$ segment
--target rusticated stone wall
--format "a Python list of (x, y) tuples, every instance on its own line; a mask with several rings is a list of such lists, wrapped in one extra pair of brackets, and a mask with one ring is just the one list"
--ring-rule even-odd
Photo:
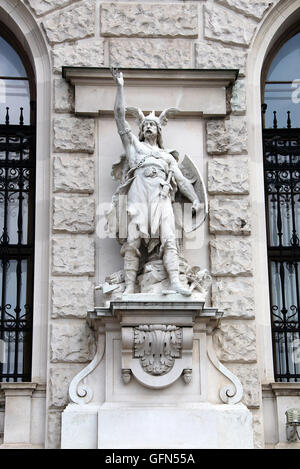
[(224, 318), (214, 338), (219, 359), (241, 379), (245, 390), (244, 403), (253, 411), (256, 447), (263, 447), (260, 380), (258, 376), (253, 278), (251, 227), (251, 202), (247, 132), (246, 90), (247, 86), (247, 55), (255, 33), (270, 10), (276, 7), (277, 0), (199, 0), (123, 1), (107, 2), (100, 0), (23, 0), (36, 19), (48, 43), (53, 66), (52, 85), (53, 89), (52, 180), (52, 223), (51, 296), (48, 399), (48, 448), (59, 448), (59, 435), (60, 413), (68, 401), (67, 389), (71, 379), (94, 355), (94, 337), (85, 324), (86, 310), (93, 307), (94, 267), (95, 252), (94, 243), (95, 216), (94, 181), (95, 119), (75, 117), (73, 111), (74, 91), (61, 77), (61, 66), (86, 66), (93, 67), (110, 66), (152, 68), (178, 68), (239, 69), (239, 76), (233, 89), (228, 116), (224, 119), (208, 120), (206, 124), (206, 149), (208, 157), (208, 173), (207, 184), (210, 200), (210, 214), (209, 218), (211, 269), (214, 279), (212, 290), (212, 303), (224, 310)]

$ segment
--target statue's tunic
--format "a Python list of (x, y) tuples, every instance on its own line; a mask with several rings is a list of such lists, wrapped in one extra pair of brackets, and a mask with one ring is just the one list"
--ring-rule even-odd
[[(128, 233), (130, 238), (132, 235), (132, 228), (136, 227), (136, 233), (135, 237), (142, 238), (147, 245), (151, 239), (151, 248), (160, 241), (162, 247), (167, 240), (175, 240), (175, 227), (174, 214), (172, 204), (171, 191), (164, 197), (161, 196), (162, 189), (168, 178), (170, 170), (172, 172), (172, 163), (173, 157), (169, 151), (165, 150), (155, 150), (145, 155), (145, 153), (137, 153), (135, 159), (135, 163), (129, 172), (129, 179), (123, 186), (127, 195)], [(173, 164), (177, 164), (175, 160)], [(128, 238), (128, 242), (132, 241)]]

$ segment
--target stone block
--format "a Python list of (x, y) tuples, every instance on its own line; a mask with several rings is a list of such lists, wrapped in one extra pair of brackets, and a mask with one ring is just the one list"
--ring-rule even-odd
[(66, 278), (52, 279), (52, 303), (51, 318), (87, 318), (87, 311), (93, 309), (94, 305), (94, 285), (87, 277), (83, 278), (78, 278), (68, 277)]
[(62, 236), (55, 236), (52, 241), (52, 252), (53, 256), (52, 261), (52, 271), (54, 275), (94, 275), (94, 241), (86, 235), (64, 235)]
[(246, 121), (245, 117), (232, 115), (230, 119), (220, 119), (207, 121), (206, 129), (207, 135), (207, 152), (210, 154), (223, 154), (228, 153), (235, 154), (246, 153), (247, 151), (248, 138)]
[(138, 68), (187, 68), (191, 67), (192, 55), (192, 46), (189, 40), (177, 39), (137, 39), (110, 39), (109, 46), (109, 58), (111, 66)]
[(252, 274), (252, 248), (250, 240), (247, 239), (225, 238), (221, 237), (210, 241), (211, 274), (217, 276), (227, 276), (250, 275)]
[(59, 72), (60, 74), (62, 70), (62, 66), (75, 66), (96, 67), (100, 67), (104, 65), (104, 40), (98, 40), (86, 41), (81, 41), (76, 44), (64, 44), (56, 45), (53, 47), (51, 52), (54, 72)]
[(74, 111), (74, 87), (68, 84), (64, 79), (60, 78), (54, 78), (54, 110), (57, 112), (70, 112)]
[(200, 41), (195, 44), (195, 54), (196, 68), (203, 69), (238, 69), (240, 77), (246, 75), (246, 63), (247, 55), (245, 50), (237, 47), (227, 47), (220, 43), (215, 42), (215, 43)]
[(218, 234), (222, 233), (235, 234), (248, 234), (251, 232), (250, 209), (250, 205), (249, 198), (215, 198), (210, 200), (209, 209), (209, 232)]
[[(77, 449), (75, 450), (85, 449), (85, 450), (98, 448), (98, 423), (99, 417), (98, 415), (99, 405), (78, 405), (70, 403), (64, 410), (62, 414), (61, 449)], [(102, 419), (101, 421), (101, 427), (102, 425)]]
[[(243, 405), (213, 405), (207, 402), (194, 403), (190, 406), (181, 404), (177, 397), (173, 405), (138, 405), (130, 407), (120, 403), (100, 406), (98, 413), (98, 448), (101, 449), (117, 451), (122, 448), (133, 449), (145, 448), (145, 441), (148, 448), (180, 448), (180, 451), (189, 454), (193, 448), (209, 450), (226, 449), (249, 449), (253, 448), (252, 416), (250, 411)], [(71, 448), (79, 447), (77, 441), (73, 440)], [(182, 395), (182, 401), (184, 401), (184, 395)], [(187, 391), (182, 390), (182, 394)]]
[(269, 0), (250, 0), (252, 1), (246, 0), (215, 0), (220, 4), (221, 4), (238, 12), (242, 13), (246, 16), (254, 17), (255, 19), (260, 20), (268, 9), (275, 3)]
[(211, 120), (207, 121), (206, 126), (206, 144), (208, 153), (223, 154), (227, 153), (229, 148), (230, 142), (229, 136), (227, 131), (226, 122), (223, 118), (222, 120)]
[(53, 139), (54, 151), (59, 152), (82, 152), (93, 153), (94, 149), (95, 131), (95, 123), (93, 118), (79, 118), (67, 115), (59, 115), (53, 119)]
[(224, 318), (233, 318), (254, 319), (255, 314), (254, 291), (252, 278), (242, 277), (227, 277), (222, 278), (214, 278), (212, 285), (212, 303), (214, 307), (216, 307), (224, 312)]
[(214, 334), (213, 341), (218, 359), (222, 362), (251, 363), (256, 362), (257, 357), (256, 354), (256, 340), (255, 323), (254, 321), (234, 320), (222, 320), (219, 327)]
[(37, 16), (40, 16), (45, 14), (56, 9), (58, 9), (69, 5), (73, 3), (80, 0), (50, 0), (52, 1), (46, 0), (25, 0), (25, 1), (33, 10)]
[(62, 191), (63, 192), (92, 193), (94, 190), (94, 159), (85, 155), (77, 155), (73, 154), (69, 155), (65, 154), (66, 155), (56, 155), (53, 160), (53, 188), (54, 192)]
[(242, 384), (244, 393), (243, 394), (242, 403), (244, 404), (249, 408), (259, 408), (261, 399), (260, 394), (260, 385), (259, 374), (258, 369), (256, 364), (239, 364), (233, 363), (228, 365), (228, 369), (235, 375), (238, 377)]
[(90, 196), (65, 196), (63, 197), (58, 195), (53, 198), (53, 231), (61, 231), (73, 233), (90, 233), (94, 231), (95, 217), (95, 205), (94, 198)]
[(95, 31), (95, 2), (92, 0), (85, 0), (83, 3), (77, 4), (58, 11), (52, 14), (45, 19), (42, 24), (49, 42), (50, 44), (61, 43), (67, 41), (73, 41), (94, 35)]
[(49, 398), (48, 403), (49, 407), (61, 408), (67, 405), (69, 401), (68, 391), (70, 383), (75, 375), (82, 369), (83, 365), (75, 364), (55, 364), (50, 367), (49, 372)]
[(220, 41), (229, 44), (245, 46), (249, 46), (251, 40), (254, 34), (257, 23), (253, 20), (252, 20), (225, 8), (210, 4), (209, 6), (204, 6), (204, 34), (205, 38)]
[(254, 445), (254, 449), (265, 449), (265, 434), (263, 420), (263, 411), (261, 407), (258, 409), (251, 409), (253, 425), (253, 433)]
[[(93, 332), (84, 320), (74, 320), (65, 322), (61, 320), (59, 320), (52, 323), (50, 329), (50, 361), (53, 363), (57, 362), (80, 363), (91, 361), (95, 353), (95, 338)], [(59, 379), (54, 379), (53, 382), (58, 383)]]
[(48, 410), (47, 433), (47, 449), (60, 449), (61, 445), (60, 443), (61, 441), (61, 411), (59, 410)]
[(246, 93), (244, 80), (237, 80), (234, 85), (232, 94), (231, 103), (231, 110), (234, 115), (238, 115), (243, 114), (246, 112)]
[(136, 37), (197, 37), (198, 33), (198, 11), (197, 4), (189, 2), (184, 4), (174, 3), (170, 4), (162, 3), (103, 3), (101, 6), (100, 16), (101, 22), (101, 36)]
[(219, 158), (214, 158), (208, 162), (208, 192), (211, 194), (249, 194), (249, 170), (247, 158), (234, 156), (233, 157)]

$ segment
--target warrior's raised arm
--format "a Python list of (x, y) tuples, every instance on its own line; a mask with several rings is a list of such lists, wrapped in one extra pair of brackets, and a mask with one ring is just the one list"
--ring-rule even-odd
[(120, 135), (123, 145), (127, 151), (128, 147), (132, 142), (132, 138), (131, 129), (128, 123), (125, 118), (125, 112), (126, 112), (124, 96), (124, 81), (122, 72), (117, 71), (117, 70), (112, 68), (112, 75), (117, 86), (117, 91), (115, 100), (114, 113), (118, 131)]

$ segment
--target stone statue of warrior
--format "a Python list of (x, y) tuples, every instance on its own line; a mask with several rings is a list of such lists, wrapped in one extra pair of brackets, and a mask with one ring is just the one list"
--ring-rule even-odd
[(167, 114), (175, 109), (164, 110), (158, 118), (153, 110), (146, 118), (140, 109), (131, 108), (131, 113), (135, 112), (139, 122), (139, 138), (135, 136), (125, 118), (126, 111), (123, 92), (124, 82), (122, 73), (112, 69), (112, 74), (117, 87), (114, 111), (117, 127), (125, 152), (123, 158), (126, 169), (126, 175), (118, 191), (118, 195), (126, 193), (127, 227), (127, 236), (123, 243), (121, 253), (124, 257), (125, 294), (134, 293), (141, 254), (141, 246), (145, 246), (149, 255), (157, 247), (168, 275), (171, 291), (188, 296), (191, 294), (190, 289), (182, 285), (179, 280), (179, 257), (176, 240), (175, 229), (175, 218), (172, 204), (176, 192), (180, 191), (192, 204), (193, 213), (197, 213), (202, 206), (192, 184), (183, 174), (178, 164), (178, 156), (176, 152), (162, 148), (161, 126), (167, 122)]

